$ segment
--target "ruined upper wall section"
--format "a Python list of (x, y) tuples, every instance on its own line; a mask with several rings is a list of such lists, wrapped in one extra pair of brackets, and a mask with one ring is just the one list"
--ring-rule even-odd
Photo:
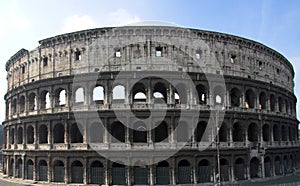
[(77, 73), (85, 73), (109, 71), (122, 71), (149, 70), (199, 72), (212, 73), (219, 73), (231, 76), (236, 76), (258, 80), (277, 85), (287, 89), (292, 92), (294, 85), (293, 81), (294, 75), (294, 71), (292, 66), (286, 58), (274, 50), (260, 43), (236, 36), (221, 33), (176, 27), (160, 26), (127, 26), (129, 27), (103, 28), (93, 29), (60, 35), (39, 41), (39, 46), (35, 49), (29, 52), (23, 49), (14, 55), (6, 64), (6, 69), (8, 73), (8, 90), (38, 80), (73, 75)]

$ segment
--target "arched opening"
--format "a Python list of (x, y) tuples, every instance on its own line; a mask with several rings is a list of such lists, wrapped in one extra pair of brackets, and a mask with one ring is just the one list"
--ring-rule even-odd
[(20, 113), (24, 113), (25, 111), (25, 96), (21, 96), (20, 99)]
[(58, 160), (56, 160), (55, 162), (54, 160), (53, 167), (53, 181), (56, 182), (64, 182), (65, 173), (64, 168), (64, 163), (62, 161)]
[(248, 127), (248, 141), (254, 142), (258, 142), (258, 133), (259, 135), (258, 130), (257, 124), (253, 123), (251, 123)]
[(190, 164), (189, 161), (185, 160), (181, 160), (178, 164), (177, 181), (178, 184), (189, 184), (191, 183), (192, 169)]
[(214, 105), (223, 105), (224, 103), (224, 94), (225, 96), (224, 89), (220, 86), (216, 86), (214, 89)]
[(14, 167), (15, 167), (14, 159), (12, 158), (11, 158), (9, 163), (9, 167), (8, 174), (9, 176), (13, 176)]
[(59, 123), (60, 124), (56, 124), (53, 129), (53, 143), (64, 143), (64, 127), (63, 125)]
[(274, 141), (280, 141), (280, 133), (279, 128), (277, 124), (276, 123), (273, 127), (273, 135)]
[(265, 157), (264, 160), (265, 176), (266, 177), (271, 177), (271, 161), (270, 157)]
[(147, 143), (147, 129), (145, 124), (141, 122), (138, 122), (134, 124), (133, 135), (133, 143)]
[(18, 128), (17, 142), (18, 144), (22, 144), (23, 142), (23, 128), (21, 127)]
[(245, 170), (244, 164), (244, 160), (240, 158), (238, 158), (235, 162), (234, 167), (234, 171), (235, 177), (237, 181), (240, 180), (244, 180), (245, 178), (245, 174), (244, 170), (245, 172), (244, 168)]
[(267, 104), (266, 94), (263, 92), (261, 92), (259, 96), (259, 109), (266, 109), (266, 102)]
[(133, 102), (146, 102), (147, 100), (146, 93), (146, 89), (144, 84), (140, 83), (136, 83), (133, 87), (132, 90)]
[(33, 111), (36, 110), (36, 94), (34, 93), (30, 93), (29, 96), (29, 101), (28, 99), (29, 103), (29, 111)]
[(122, 165), (124, 164), (114, 162), (112, 165), (111, 175), (112, 177), (112, 184), (115, 185), (126, 185), (126, 172), (125, 165)]
[(13, 99), (12, 104), (12, 113), (13, 115), (17, 114), (17, 99)]
[(166, 161), (161, 161), (163, 162), (159, 162), (156, 166), (156, 184), (159, 185), (166, 185), (170, 184), (170, 174), (169, 163)]
[(48, 143), (48, 129), (46, 125), (41, 125), (39, 128), (39, 143), (42, 144)]
[(101, 143), (103, 142), (104, 130), (103, 125), (101, 123), (97, 122), (93, 123), (90, 127), (89, 132), (90, 130), (89, 141), (91, 143)]
[(250, 178), (259, 178), (260, 176), (260, 170), (259, 159), (255, 157), (251, 159), (250, 162)]
[(270, 96), (270, 109), (271, 111), (275, 111), (276, 101), (275, 97), (272, 93)]
[(149, 185), (148, 180), (149, 182), (148, 176), (149, 178), (148, 174), (149, 176), (149, 170), (148, 166), (140, 165), (139, 167), (139, 162), (137, 162), (135, 166), (133, 168), (133, 179), (134, 177), (133, 184), (136, 185)]
[(31, 126), (30, 125), (27, 129), (27, 144), (33, 144), (34, 142), (34, 128)]
[(56, 90), (55, 93), (55, 106), (57, 107), (61, 106), (65, 106), (66, 102), (66, 90), (61, 88), (60, 88)]
[(279, 156), (276, 156), (275, 161), (275, 175), (281, 175), (282, 174), (281, 165), (281, 161)]
[(204, 105), (208, 104), (207, 103), (207, 90), (205, 86), (203, 85), (197, 85), (196, 88), (197, 91), (199, 104)]
[(281, 131), (282, 135), (281, 133), (282, 139), (282, 141), (287, 141), (288, 136), (287, 135), (287, 130), (285, 126), (283, 124), (281, 127)]
[(288, 129), (289, 133), (288, 137), (289, 135), (289, 140), (292, 141), (294, 140), (293, 137), (294, 136), (292, 128), (289, 126)]
[(227, 128), (226, 123), (222, 123), (222, 125), (219, 130), (219, 141), (222, 142), (227, 142)]
[(99, 85), (95, 87), (94, 86), (93, 92), (93, 96), (92, 94), (93, 101), (97, 103), (98, 104), (103, 104), (104, 102), (104, 90), (103, 86)]
[(125, 98), (125, 87), (121, 85), (118, 85), (113, 88), (113, 92), (112, 97), (113, 101), (118, 103), (119, 101), (120, 103), (124, 102)]
[(71, 134), (71, 143), (83, 143), (83, 137), (81, 132), (79, 128), (80, 124), (75, 123), (71, 125), (70, 136)]
[(33, 165), (34, 165), (32, 160), (28, 160), (27, 163), (27, 167), (26, 165), (27, 170), (26, 173), (27, 171), (27, 175), (26, 179), (33, 180)]
[[(184, 85), (186, 84), (180, 83), (176, 85), (175, 88), (175, 103), (182, 104), (187, 104), (187, 87)], [(176, 97), (178, 96), (178, 98)], [(177, 96), (176, 95), (177, 93)]]
[(198, 164), (197, 175), (197, 183), (201, 183), (210, 182), (211, 180), (211, 166), (208, 160), (204, 159), (205, 160), (201, 160)]
[(84, 101), (84, 89), (81, 87), (80, 87), (76, 89), (75, 94), (75, 103), (80, 104), (78, 103), (83, 103)]
[(39, 174), (38, 173), (39, 178), (39, 181), (47, 181), (48, 179), (48, 175), (47, 177), (48, 172), (48, 168), (47, 163), (45, 160), (40, 160), (38, 164), (39, 168), (38, 166)]
[(229, 169), (229, 164), (227, 160), (223, 158), (223, 159), (220, 160), (220, 164), (221, 178), (220, 176), (221, 180), (222, 181), (229, 181), (229, 171), (230, 167)]
[(40, 102), (40, 108), (43, 109), (47, 109), (51, 107), (50, 95), (48, 91), (44, 91), (41, 93)]
[(164, 121), (158, 125), (154, 130), (155, 136), (155, 142), (160, 142), (168, 138), (168, 127), (167, 125)]
[(176, 129), (177, 133), (176, 131), (177, 137), (177, 142), (186, 142), (184, 143), (188, 142), (188, 141), (190, 138), (191, 137), (190, 132), (191, 132), (189, 128), (189, 126), (186, 122), (182, 121), (180, 121), (177, 126)]
[(72, 162), (71, 167), (71, 183), (83, 183), (83, 176), (84, 174), (83, 169), (83, 165), (80, 161), (76, 160), (77, 161)]
[(290, 109), (289, 104), (287, 100), (286, 98), (285, 101), (285, 111), (286, 113), (290, 113), (289, 107)]
[(14, 144), (15, 140), (14, 142), (15, 136), (15, 129), (14, 128), (10, 128), (9, 142), (10, 144)]
[(202, 121), (198, 123), (197, 126), (196, 130), (195, 131), (196, 141), (199, 142), (203, 141), (207, 141), (209, 139), (202, 139), (207, 126), (207, 123), (204, 121)]
[(154, 103), (167, 103), (167, 90), (164, 84), (160, 82), (159, 82), (155, 84), (153, 91)]
[(94, 161), (91, 163), (90, 170), (90, 183), (95, 184), (101, 185), (104, 184), (104, 172), (105, 172), (103, 164), (99, 161)]
[(231, 104), (232, 107), (240, 107), (241, 105), (241, 99), (242, 95), (240, 90), (236, 88), (232, 88), (230, 92)]
[(263, 141), (268, 142), (270, 139), (270, 132), (269, 125), (265, 124), (264, 126), (263, 124)]
[(245, 107), (248, 108), (254, 108), (255, 106), (255, 99), (256, 101), (255, 93), (250, 89), (249, 88), (246, 92), (245, 97)]
[(16, 170), (17, 168), (16, 173), (17, 173), (16, 177), (18, 178), (22, 178), (23, 177), (23, 173), (22, 175), (23, 172), (22, 170), (23, 164), (22, 166), (23, 162), (21, 158), (19, 158), (17, 162), (17, 165)]
[(114, 122), (111, 127), (111, 132), (110, 132), (112, 136), (111, 141), (113, 143), (125, 142), (125, 129), (124, 125), (120, 122)]
[(285, 175), (287, 173), (289, 168), (288, 159), (286, 155), (285, 155), (283, 159), (283, 171)]
[(284, 110), (284, 103), (282, 97), (280, 97), (279, 96), (278, 101), (279, 112), (283, 112)]
[(240, 123), (234, 123), (233, 127), (232, 138), (234, 142), (243, 142), (244, 140), (244, 133), (242, 129), (242, 127)]

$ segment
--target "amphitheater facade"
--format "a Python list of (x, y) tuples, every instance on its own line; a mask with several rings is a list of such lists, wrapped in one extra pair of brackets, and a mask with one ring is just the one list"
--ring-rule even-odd
[[(42, 183), (46, 182), (111, 185), (171, 185), (216, 183), (220, 177), (221, 183), (236, 183), (254, 179), (270, 179), (292, 173), (300, 162), (300, 146), (296, 113), (296, 98), (294, 94), (294, 70), (289, 61), (278, 52), (258, 42), (227, 34), (201, 30), (167, 26), (127, 26), (123, 27), (93, 29), (60, 35), (39, 41), (38, 47), (30, 51), (21, 48), (6, 64), (7, 77), (6, 110), (6, 117), (3, 123), (5, 139), (3, 154), (3, 171), (5, 175), (21, 179), (35, 180)], [(150, 131), (148, 124), (141, 121), (146, 118), (156, 124)], [(155, 117), (162, 112), (166, 115), (158, 123)], [(187, 84), (193, 82), (195, 92)], [(171, 157), (165, 154), (170, 151), (175, 152)], [(189, 125), (191, 119), (197, 125)], [(206, 129), (213, 124), (210, 131)], [(117, 78), (121, 72), (123, 77)], [(144, 162), (145, 156), (149, 162)]]

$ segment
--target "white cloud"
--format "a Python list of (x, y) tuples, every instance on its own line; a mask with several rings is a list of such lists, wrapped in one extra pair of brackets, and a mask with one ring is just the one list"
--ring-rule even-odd
[(4, 17), (0, 17), (0, 34), (4, 34), (13, 31), (20, 31), (25, 32), (23, 31), (28, 31), (30, 25), (30, 21), (27, 18), (15, 15), (11, 16), (8, 17), (10, 18)]
[(115, 26), (119, 26), (126, 25), (132, 23), (141, 21), (139, 17), (135, 15), (133, 15), (126, 10), (121, 8), (117, 10), (103, 15), (96, 18), (94, 18), (88, 15), (73, 15), (65, 19), (64, 24), (61, 30), (62, 33), (72, 32), (87, 29), (99, 27)]
[(86, 15), (82, 16), (76, 15), (72, 15), (74, 16), (69, 17), (65, 20), (64, 24), (61, 30), (63, 33), (70, 32), (92, 28), (97, 26), (97, 24), (91, 17)]

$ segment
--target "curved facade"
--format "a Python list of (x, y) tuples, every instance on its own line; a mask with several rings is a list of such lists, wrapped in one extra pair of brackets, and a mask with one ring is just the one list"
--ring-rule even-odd
[[(31, 51), (20, 49), (6, 64), (8, 90), (5, 96), (6, 106), (6, 118), (3, 123), (5, 135), (3, 173), (9, 176), (43, 182), (52, 182), (115, 185), (167, 185), (212, 183), (217, 182), (219, 169), (222, 182), (237, 182), (252, 179), (266, 179), (290, 173), (299, 165), (300, 150), (299, 146), (298, 123), (296, 116), (296, 98), (294, 94), (294, 69), (287, 59), (274, 50), (254, 41), (226, 34), (200, 30), (161, 26), (128, 26), (130, 27), (103, 28), (81, 31), (57, 36), (39, 41), (39, 47)], [(164, 110), (166, 114), (163, 120), (153, 130), (139, 130), (148, 128), (145, 123), (136, 122), (129, 116), (124, 116), (132, 128), (127, 127), (116, 117), (114, 110), (134, 111), (136, 117), (147, 118), (149, 108), (158, 112)], [(142, 166), (137, 157), (120, 158), (115, 163), (94, 151), (111, 152), (111, 156), (117, 157), (119, 152), (126, 153), (133, 149), (147, 152), (147, 149), (155, 149), (158, 153), (152, 157), (154, 164)], [(213, 134), (203, 138), (209, 117), (214, 114), (214, 105), (221, 105), (226, 111), (217, 137), (221, 143), (216, 143)], [(180, 113), (188, 109), (192, 118), (194, 111), (200, 111), (195, 131), (185, 127), (179, 131), (191, 136), (188, 140), (173, 132), (179, 122)], [(171, 157), (156, 163), (156, 159), (160, 159), (160, 152), (176, 148), (179, 143), (185, 143), (184, 147)], [(194, 84), (197, 92), (197, 97), (185, 86), (188, 80), (186, 73)], [(175, 86), (159, 76), (162, 74), (180, 83)], [(223, 75), (226, 87), (222, 87), (215, 76)], [(116, 85), (115, 80), (120, 71), (125, 75)], [(220, 170), (218, 167), (217, 146), (220, 146)], [(147, 78), (138, 79), (137, 71), (146, 74)], [(88, 115), (95, 110), (99, 114), (97, 119)], [(129, 161), (136, 166), (128, 166), (121, 163)], [(202, 146), (209, 144), (207, 150), (200, 150)], [(74, 84), (74, 77), (80, 80)], [(103, 125), (99, 125), (99, 117)], [(95, 74), (98, 78), (94, 82)], [(212, 81), (208, 82), (208, 75)]]

